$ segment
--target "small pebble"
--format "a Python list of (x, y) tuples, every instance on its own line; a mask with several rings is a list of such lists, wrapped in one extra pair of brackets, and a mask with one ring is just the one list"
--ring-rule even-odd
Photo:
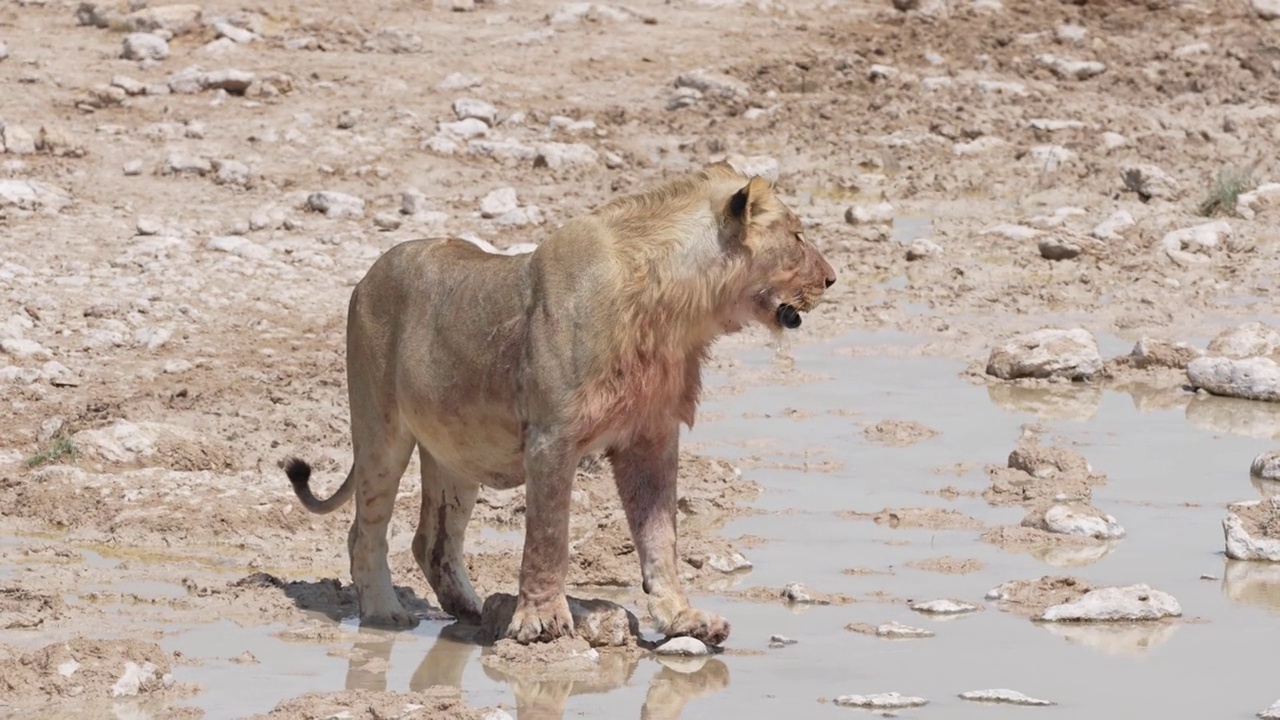
[(519, 204), (516, 189), (509, 187), (503, 187), (490, 192), (480, 201), (480, 212), (482, 218), (495, 218), (516, 210)]
[(169, 57), (170, 51), (169, 45), (165, 39), (155, 34), (149, 33), (132, 33), (124, 37), (122, 45), (122, 57), (131, 60), (163, 60)]
[(770, 637), (769, 648), (779, 648), (796, 644), (796, 640), (780, 635), (775, 634)]
[(373, 217), (374, 225), (380, 229), (385, 230), (395, 230), (402, 226), (403, 220), (398, 214), (392, 213), (379, 213)]
[(339, 114), (336, 125), (340, 129), (350, 129), (354, 127), (361, 115), (360, 110), (344, 110)]

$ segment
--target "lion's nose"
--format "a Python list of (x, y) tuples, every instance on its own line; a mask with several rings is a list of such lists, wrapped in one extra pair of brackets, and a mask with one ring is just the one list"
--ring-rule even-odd
[(829, 288), (835, 284), (836, 280), (834, 274), (826, 277), (825, 284), (826, 288)]

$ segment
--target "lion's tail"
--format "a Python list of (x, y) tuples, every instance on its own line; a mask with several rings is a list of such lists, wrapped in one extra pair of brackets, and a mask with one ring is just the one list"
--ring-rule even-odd
[(285, 466), (285, 471), (299, 500), (308, 511), (319, 514), (327, 514), (337, 509), (347, 502), (353, 494), (355, 489), (354, 474), (354, 467), (338, 490), (327, 499), (321, 500), (314, 495), (309, 486), (309, 482), (312, 470), (310, 465), (299, 458), (289, 458)]

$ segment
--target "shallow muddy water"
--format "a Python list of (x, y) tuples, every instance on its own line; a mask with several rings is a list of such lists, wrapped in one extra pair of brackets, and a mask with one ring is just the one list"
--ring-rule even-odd
[[(438, 637), (448, 622), (426, 620), (415, 631), (396, 634), (359, 630), (352, 620), (341, 623), (352, 653), (328, 643), (286, 641), (273, 636), (282, 626), (243, 628), (229, 622), (183, 628), (167, 626), (162, 646), (207, 661), (175, 669), (176, 679), (200, 683), (206, 690), (191, 700), (213, 719), (268, 711), (279, 700), (309, 691), (421, 689), (433, 684), (460, 684), (471, 706), (523, 704), (520, 718), (591, 717), (839, 717), (866, 713), (821, 702), (820, 698), (894, 691), (928, 698), (929, 706), (900, 711), (900, 717), (1011, 718), (1027, 715), (1078, 718), (1139, 716), (1246, 718), (1274, 701), (1273, 673), (1259, 649), (1280, 643), (1280, 570), (1223, 560), (1221, 521), (1226, 503), (1276, 491), (1247, 477), (1248, 464), (1280, 427), (1253, 404), (1194, 398), (1148, 406), (1140, 395), (1085, 388), (1024, 392), (1017, 398), (963, 381), (959, 362), (932, 358), (851, 357), (839, 353), (853, 338), (793, 348), (794, 371), (832, 377), (795, 385), (754, 386), (738, 394), (713, 393), (702, 409), (708, 418), (687, 435), (686, 446), (738, 462), (765, 490), (755, 505), (764, 512), (731, 521), (725, 536), (756, 535), (768, 541), (745, 551), (756, 567), (731, 579), (729, 591), (799, 581), (814, 591), (851, 596), (851, 604), (802, 607), (717, 596), (696, 597), (697, 605), (725, 614), (734, 623), (728, 651), (692, 672), (675, 671), (649, 658), (618, 667), (606, 684), (508, 682), (479, 663), (480, 648)], [(1003, 465), (1027, 422), (1042, 423), (1045, 443), (1073, 444), (1110, 482), (1094, 490), (1093, 504), (1115, 516), (1129, 533), (1107, 552), (1061, 552), (1039, 559), (1028, 553), (1007, 552), (978, 539), (982, 531), (895, 528), (836, 512), (926, 507), (951, 508), (993, 526), (1020, 522), (1024, 509), (991, 507), (979, 497), (926, 494), (945, 486), (978, 492), (988, 484), (985, 464)], [(1069, 573), (1099, 584), (1147, 583), (1179, 598), (1185, 615), (1179, 622), (1138, 627), (1045, 626), (999, 610), (982, 596), (1003, 581)], [(863, 425), (885, 420), (917, 421), (939, 433), (903, 448), (877, 445), (863, 435)], [(958, 692), (1005, 687), (1059, 703), (1046, 709), (963, 702)], [(981, 603), (982, 611), (940, 621), (911, 611), (904, 601), (947, 597)], [(846, 631), (845, 624), (891, 621), (931, 629), (932, 639), (888, 640)], [(980, 561), (985, 567), (966, 574), (945, 574), (908, 567), (907, 563), (946, 556)], [(733, 353), (746, 368), (767, 370), (775, 361), (769, 349), (741, 349)], [(795, 639), (795, 645), (769, 648), (773, 633)], [(857, 341), (901, 343), (909, 338), (862, 336)], [(258, 664), (227, 661), (248, 650)], [(575, 595), (608, 597), (610, 592), (579, 588)]]

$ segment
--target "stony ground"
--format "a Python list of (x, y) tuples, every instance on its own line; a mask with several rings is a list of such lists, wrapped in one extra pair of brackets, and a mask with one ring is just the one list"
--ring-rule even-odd
[[(296, 506), (279, 466), (293, 452), (314, 460), (322, 486), (341, 477), (349, 460), (342, 338), (349, 289), (381, 251), (402, 240), (445, 232), (514, 251), (609, 197), (723, 158), (775, 179), (841, 277), (793, 342), (819, 341), (847, 331), (902, 330), (924, 338), (906, 351), (968, 360), (978, 381), (1035, 374), (1180, 389), (1194, 351), (1175, 347), (1267, 313), (1280, 259), (1273, 233), (1280, 59), (1267, 2), (904, 0), (900, 3), (737, 0), (613, 3), (481, 2), (170, 5), (14, 0), (0, 10), (0, 283), (0, 530), (6, 573), (0, 599), (2, 662), (37, 674), (4, 676), (25, 702), (67, 698), (72, 686), (38, 674), (66, 661), (43, 645), (112, 620), (113, 636), (147, 621), (218, 616), (298, 621), (301, 607), (341, 617), (355, 608), (349, 587), (315, 578), (345, 577), (346, 516), (309, 517)], [(1024, 524), (990, 531), (987, 541), (1040, 552), (1106, 542), (1106, 518), (1088, 504), (1088, 489), (1106, 478), (1029, 440), (993, 479), (989, 501), (1027, 505)], [(728, 464), (686, 456), (682, 547), (692, 584), (708, 591), (753, 538), (720, 538), (718, 525), (747, 508), (759, 487)], [(574, 582), (638, 590), (633, 551), (603, 468), (585, 466), (576, 505)], [(1140, 356), (1102, 364), (1090, 337), (1045, 340), (1058, 369), (1018, 339), (995, 362), (987, 353), (1010, 333), (1077, 326), (1130, 343), (1150, 339)], [(62, 597), (85, 582), (182, 575), (190, 596), (161, 604), (105, 589), (91, 599), (131, 606), (124, 615)], [(504, 538), (475, 540), (471, 567), (481, 592), (511, 591), (519, 548)], [(184, 693), (162, 679), (171, 660), (147, 647), (77, 652), (128, 656), (141, 678), (133, 692)], [(521, 494), (486, 494), (478, 515), (493, 528), (521, 529)], [(393, 548), (396, 579), (426, 614), (432, 601), (404, 541)], [(364, 708), (402, 702), (468, 716), (456, 696), (443, 691), (414, 698), (354, 698)], [(867, 427), (872, 442), (903, 447), (933, 432), (922, 424)], [(713, 362), (741, 382), (798, 382), (805, 369), (752, 378), (721, 353)], [(403, 540), (411, 529), (417, 471), (409, 470), (394, 533)], [(917, 518), (886, 510), (875, 522), (967, 523), (966, 518)], [(272, 717), (301, 717), (330, 701), (304, 697)], [(1066, 486), (1079, 503), (1050, 516), (1045, 501)], [(1016, 406), (1020, 386), (1001, 381), (991, 393)], [(99, 553), (127, 561), (109, 572), (87, 560)], [(1055, 477), (1054, 492), (1027, 489), (1028, 477)], [(1083, 522), (1104, 529), (1085, 538), (1060, 530)], [(764, 343), (764, 334), (749, 333), (722, 346)], [(118, 675), (90, 686), (107, 694)]]

